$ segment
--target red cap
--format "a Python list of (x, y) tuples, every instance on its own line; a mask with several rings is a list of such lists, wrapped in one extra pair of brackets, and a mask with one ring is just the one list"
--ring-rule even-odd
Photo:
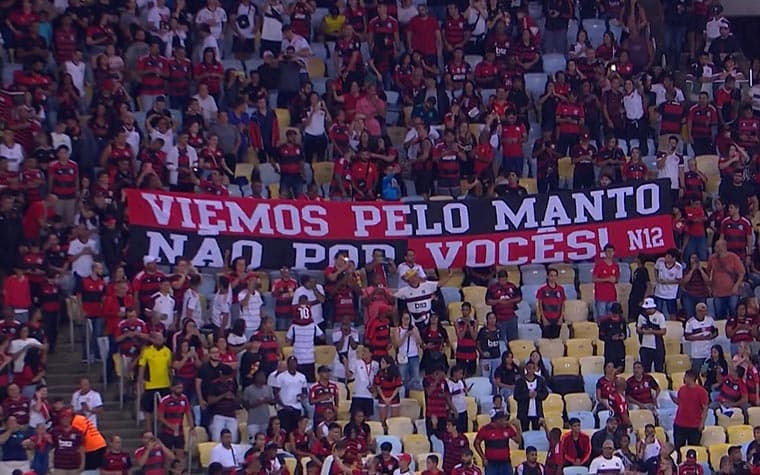
[(399, 455), (399, 460), (400, 462), (403, 461), (407, 463), (408, 464), (410, 464), (412, 460), (410, 455), (405, 453), (403, 453)]

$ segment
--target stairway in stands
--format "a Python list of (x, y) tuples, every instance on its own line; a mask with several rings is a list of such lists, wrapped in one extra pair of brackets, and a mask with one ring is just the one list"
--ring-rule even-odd
[(112, 383), (104, 390), (101, 363), (90, 364), (89, 371), (86, 364), (81, 361), (81, 326), (76, 326), (75, 331), (75, 349), (73, 353), (68, 333), (68, 327), (62, 328), (56, 353), (48, 358), (46, 380), (48, 386), (49, 400), (60, 397), (69, 405), (73, 393), (77, 390), (80, 378), (85, 376), (89, 377), (92, 387), (100, 393), (103, 399), (105, 409), (98, 417), (98, 427), (106, 439), (118, 434), (123, 439), (124, 449), (131, 453), (140, 445), (140, 438), (143, 428), (142, 423), (138, 427), (134, 417), (134, 401), (126, 402), (123, 411), (119, 407), (119, 386), (118, 381)]

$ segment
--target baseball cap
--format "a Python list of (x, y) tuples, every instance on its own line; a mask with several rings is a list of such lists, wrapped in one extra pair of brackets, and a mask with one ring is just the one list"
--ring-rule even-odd
[(152, 263), (157, 263), (159, 260), (160, 259), (156, 256), (147, 255), (143, 257), (143, 261), (144, 265), (146, 265)]
[(409, 454), (403, 453), (398, 456), (400, 462), (403, 461), (407, 463), (407, 464), (411, 463), (411, 457)]

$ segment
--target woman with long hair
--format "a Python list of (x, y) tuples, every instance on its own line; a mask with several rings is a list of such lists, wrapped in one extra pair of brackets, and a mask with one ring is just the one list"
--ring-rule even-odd
[(175, 350), (173, 355), (172, 368), (174, 372), (174, 377), (183, 383), (183, 393), (189, 398), (191, 404), (195, 404), (196, 399), (195, 388), (195, 378), (197, 377), (199, 368), (204, 364), (201, 356), (203, 352), (202, 348), (192, 346), (189, 340), (184, 339), (179, 342), (179, 346)]
[(267, 443), (273, 442), (277, 445), (279, 449), (284, 449), (285, 444), (287, 440), (287, 434), (285, 430), (281, 427), (281, 422), (279, 417), (274, 416), (269, 419), (266, 431), (266, 439)]
[(719, 390), (724, 378), (728, 372), (728, 363), (725, 357), (722, 345), (713, 345), (710, 352), (710, 356), (702, 366), (700, 373), (705, 389), (713, 396), (717, 396)]
[(390, 408), (390, 416), (395, 417), (399, 415), (400, 411), (400, 392), (403, 385), (400, 372), (392, 356), (386, 355), (380, 359), (380, 369), (373, 380), (374, 390), (378, 401), (380, 422), (385, 422)]
[(392, 342), (396, 349), (396, 359), (404, 387), (407, 391), (420, 388), (420, 356), (419, 349), (422, 345), (422, 339), (419, 331), (413, 323), (411, 317), (408, 313), (404, 312), (400, 318), (399, 326), (392, 328), (391, 334)]
[(421, 363), (421, 367), (427, 374), (431, 374), (433, 370), (443, 366), (444, 371), (448, 372), (448, 360), (446, 354), (446, 350), (450, 345), (447, 330), (440, 325), (439, 317), (436, 313), (432, 313), (427, 327), (421, 330), (421, 335), (423, 346), (423, 353)]
[(513, 395), (516, 379), (521, 375), (518, 363), (514, 360), (514, 356), (512, 352), (508, 350), (502, 354), (501, 363), (496, 369), (494, 376), (494, 383), (498, 394), (501, 394), (503, 400), (507, 401), (509, 397)]

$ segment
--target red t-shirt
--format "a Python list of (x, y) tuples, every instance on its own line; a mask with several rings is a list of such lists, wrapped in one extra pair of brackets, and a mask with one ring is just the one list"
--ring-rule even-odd
[(708, 404), (709, 400), (707, 391), (701, 386), (697, 385), (691, 388), (685, 385), (679, 388), (677, 395), (678, 405), (676, 415), (674, 420), (674, 424), (684, 428), (689, 428), (694, 429), (699, 428), (702, 422), (700, 417), (696, 415), (701, 415), (704, 409)]
[(417, 15), (408, 23), (408, 30), (411, 34), (412, 40), (416, 50), (420, 51), (423, 55), (437, 55), (435, 36), (435, 32), (440, 28), (437, 20), (431, 16), (424, 19)]
[(501, 135), (503, 156), (508, 157), (522, 157), (523, 153), (522, 146), (522, 137), (527, 133), (524, 124), (503, 125), (502, 129), (502, 137)]
[[(617, 300), (616, 288), (614, 283), (602, 282), (594, 284), (594, 296), (597, 301), (610, 302)], [(617, 263), (608, 264), (603, 260), (599, 259), (595, 264), (593, 268), (593, 276), (596, 278), (604, 278), (615, 277), (619, 280), (620, 272), (619, 267)]]

